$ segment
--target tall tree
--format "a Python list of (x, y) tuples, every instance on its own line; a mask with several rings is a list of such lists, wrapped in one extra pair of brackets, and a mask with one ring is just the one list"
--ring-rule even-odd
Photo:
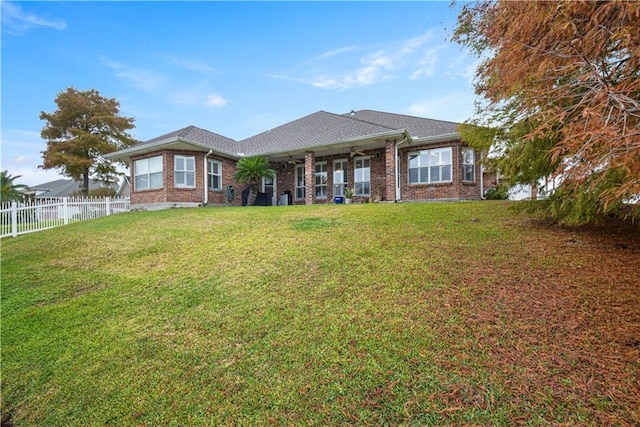
[[(504, 166), (508, 166), (506, 177), (515, 183), (551, 175), (561, 184), (544, 206), (562, 222), (575, 223), (591, 222), (619, 209), (625, 201), (640, 193), (640, 2), (614, 1), (598, 2), (588, 1), (534, 2), (483, 1), (464, 5), (452, 38), (472, 51), (481, 61), (476, 73), (475, 91), (482, 98), (477, 102), (476, 117), (468, 124), (498, 129), (492, 137), (490, 131), (468, 139), (480, 149), (496, 144)], [(640, 208), (634, 205), (627, 215), (640, 218)], [(473, 133), (473, 127), (467, 127), (464, 132)]]
[(52, 113), (40, 112), (40, 119), (45, 120), (46, 124), (41, 133), (42, 138), (47, 141), (47, 148), (43, 153), (43, 163), (40, 167), (44, 169), (59, 169), (65, 175), (82, 182), (82, 190), (85, 198), (88, 194), (90, 176), (106, 182), (114, 182), (119, 174), (115, 165), (112, 161), (105, 159), (104, 155), (130, 146), (137, 143), (126, 131), (134, 128), (134, 118), (120, 116), (119, 111), (120, 104), (117, 100), (102, 97), (97, 90), (79, 91), (73, 88), (69, 88), (64, 92), (59, 93), (56, 98), (57, 110)]
[(259, 181), (264, 178), (271, 179), (275, 176), (275, 170), (271, 166), (267, 159), (263, 156), (242, 157), (237, 163), (234, 177), (239, 183), (248, 184), (250, 188), (250, 190), (247, 202), (247, 206), (254, 206), (257, 196)]
[(22, 176), (13, 176), (9, 175), (8, 170), (3, 170), (5, 171), (0, 172), (0, 186), (1, 190), (0, 195), (0, 201), (4, 202), (15, 201), (24, 201), (28, 196), (24, 193), (30, 189), (27, 185), (14, 183), (14, 181)]

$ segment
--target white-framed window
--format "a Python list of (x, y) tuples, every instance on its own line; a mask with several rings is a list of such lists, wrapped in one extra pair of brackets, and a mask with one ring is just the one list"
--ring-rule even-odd
[(438, 149), (424, 150), (416, 152), (411, 152), (408, 154), (409, 158), (408, 178), (409, 184), (432, 183), (452, 182), (452, 151), (451, 147), (447, 147)]
[(354, 157), (354, 178), (355, 196), (370, 196), (370, 157)]
[(333, 196), (344, 196), (344, 190), (347, 185), (347, 173), (348, 163), (347, 159), (338, 159), (333, 161)]
[(152, 189), (158, 188), (162, 188), (163, 184), (163, 155), (137, 160), (134, 163), (134, 190), (136, 191)]
[(295, 199), (305, 199), (305, 173), (304, 164), (298, 164), (295, 168), (295, 172), (294, 176), (295, 182)]
[(317, 162), (314, 166), (315, 169), (314, 176), (315, 198), (319, 199), (323, 199), (327, 198), (327, 182), (328, 178), (327, 171), (327, 162)]
[(190, 156), (174, 155), (174, 187), (195, 187), (195, 156)]
[(208, 188), (211, 190), (222, 190), (222, 162), (218, 161), (219, 160), (208, 159)]
[(475, 152), (473, 148), (469, 147), (465, 147), (462, 149), (463, 161), (463, 181), (470, 182), (475, 182)]

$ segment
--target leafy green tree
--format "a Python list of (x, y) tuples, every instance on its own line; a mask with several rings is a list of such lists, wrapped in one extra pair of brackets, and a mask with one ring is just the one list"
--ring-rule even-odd
[[(625, 202), (640, 193), (640, 50), (638, 42), (640, 31), (640, 3), (623, 1), (525, 2), (490, 0), (466, 4), (459, 16), (453, 39), (469, 49), (482, 61), (476, 71), (475, 89), (480, 98), (477, 103), (476, 117), (461, 129), (467, 143), (478, 148), (492, 146), (501, 174), (512, 183), (532, 183), (550, 176), (560, 185), (552, 195), (537, 206), (564, 223), (575, 224), (598, 221), (613, 213), (619, 213)], [(630, 217), (640, 217), (640, 205), (624, 211)]]
[(106, 182), (115, 182), (119, 173), (114, 163), (104, 158), (104, 155), (131, 146), (137, 142), (126, 131), (134, 127), (134, 119), (119, 115), (119, 104), (118, 100), (102, 97), (97, 90), (81, 91), (69, 87), (65, 92), (59, 93), (56, 98), (57, 110), (52, 113), (40, 112), (40, 119), (45, 120), (46, 124), (41, 133), (42, 138), (47, 141), (47, 148), (43, 153), (43, 163), (40, 167), (44, 169), (59, 169), (64, 175), (82, 181), (82, 190), (84, 197), (88, 195), (89, 180), (91, 176)]
[(19, 201), (23, 201), (29, 197), (24, 193), (30, 190), (30, 189), (27, 185), (14, 183), (14, 181), (22, 176), (13, 176), (9, 175), (8, 170), (3, 170), (5, 171), (0, 172), (0, 182), (1, 188), (0, 201), (2, 202)]
[(275, 175), (275, 171), (271, 166), (267, 159), (263, 156), (242, 157), (236, 164), (236, 171), (234, 175), (235, 180), (242, 184), (248, 184), (250, 188), (249, 196), (247, 202), (247, 206), (254, 206), (256, 201), (258, 190), (258, 185), (263, 178), (272, 179)]

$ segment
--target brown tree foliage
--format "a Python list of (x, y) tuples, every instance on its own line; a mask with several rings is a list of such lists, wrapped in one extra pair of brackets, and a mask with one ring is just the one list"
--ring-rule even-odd
[(570, 197), (589, 191), (594, 197), (584, 199), (595, 203), (599, 211), (605, 212), (640, 193), (640, 1), (578, 1), (540, 2), (484, 1), (465, 6), (459, 17), (453, 39), (467, 47), (482, 60), (476, 74), (475, 92), (483, 98), (478, 109), (487, 124), (507, 127), (525, 121), (535, 124), (524, 136), (524, 141), (531, 143), (551, 136), (555, 143), (543, 153), (555, 167), (552, 175), (561, 178), (565, 196)]
[(60, 169), (64, 175), (83, 182), (83, 196), (87, 196), (90, 175), (106, 182), (113, 182), (119, 173), (113, 163), (102, 156), (130, 146), (137, 142), (125, 131), (134, 128), (134, 118), (119, 116), (119, 101), (103, 97), (96, 90), (80, 91), (69, 87), (65, 92), (59, 93), (55, 99), (58, 109), (52, 113), (41, 112), (40, 119), (47, 122), (41, 133), (42, 138), (47, 141), (47, 148), (43, 153), (43, 163), (40, 167), (44, 169)]

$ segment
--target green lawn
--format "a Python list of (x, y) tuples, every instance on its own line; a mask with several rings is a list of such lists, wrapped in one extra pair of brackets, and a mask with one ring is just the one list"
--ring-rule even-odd
[(596, 424), (629, 425), (640, 424), (640, 288), (638, 276), (640, 249), (638, 227), (611, 231), (559, 229), (513, 214), (503, 202), (338, 205), (260, 208), (207, 208), (127, 213), (2, 240), (1, 336), (3, 421), (17, 426), (108, 425), (126, 426), (191, 425), (501, 425)]

